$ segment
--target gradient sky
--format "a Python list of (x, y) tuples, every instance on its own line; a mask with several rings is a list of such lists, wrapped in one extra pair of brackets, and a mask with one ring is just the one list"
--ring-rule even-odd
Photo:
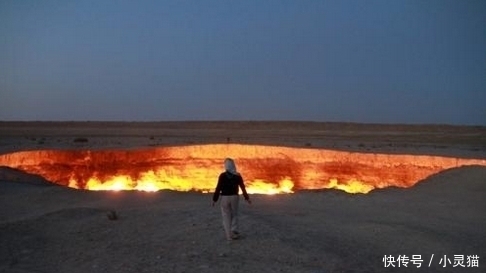
[(486, 0), (398, 1), (107, 1), (53, 1), (5, 0), (0, 2), (0, 120), (110, 120), (119, 121), (206, 120), (295, 120), (382, 123), (433, 123), (486, 125)]

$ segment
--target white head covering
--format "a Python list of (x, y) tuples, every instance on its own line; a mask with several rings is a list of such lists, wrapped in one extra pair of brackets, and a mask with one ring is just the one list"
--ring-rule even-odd
[(236, 166), (233, 159), (229, 158), (227, 158), (224, 160), (224, 164), (225, 170), (233, 174), (237, 175), (239, 174), (236, 169)]

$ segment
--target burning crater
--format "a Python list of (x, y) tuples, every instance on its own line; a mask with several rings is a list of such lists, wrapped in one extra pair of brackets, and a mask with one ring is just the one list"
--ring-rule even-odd
[(131, 190), (154, 191), (165, 189), (180, 191), (193, 191), (210, 192), (214, 189), (218, 175), (222, 170), (223, 158), (234, 157), (238, 167), (243, 176), (249, 193), (260, 193), (265, 194), (288, 193), (304, 189), (320, 189), (335, 188), (351, 193), (366, 193), (376, 188), (383, 188), (391, 186), (402, 187), (410, 187), (419, 181), (442, 170), (465, 165), (486, 165), (486, 159), (468, 159), (419, 155), (400, 155), (361, 153), (314, 149), (228, 144), (218, 144), (131, 150), (51, 150), (29, 151), (0, 155), (0, 165), (16, 168), (33, 174), (37, 174), (57, 184), (79, 189), (94, 190)]

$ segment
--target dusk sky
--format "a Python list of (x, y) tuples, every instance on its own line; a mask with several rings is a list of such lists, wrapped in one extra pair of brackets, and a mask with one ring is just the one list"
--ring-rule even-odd
[(154, 121), (177, 120), (290, 120), (380, 123), (432, 123), (486, 125), (486, 0), (332, 1), (66, 1), (2, 0), (0, 4), (0, 120), (61, 120)]

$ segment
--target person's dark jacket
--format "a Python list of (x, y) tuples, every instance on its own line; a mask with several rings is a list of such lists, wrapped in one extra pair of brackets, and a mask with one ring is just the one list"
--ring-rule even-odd
[(217, 186), (213, 196), (213, 201), (216, 202), (218, 201), (220, 195), (226, 196), (231, 195), (238, 195), (240, 187), (244, 196), (245, 200), (249, 200), (249, 196), (247, 192), (241, 175), (231, 173), (227, 171), (220, 174), (218, 180)]

